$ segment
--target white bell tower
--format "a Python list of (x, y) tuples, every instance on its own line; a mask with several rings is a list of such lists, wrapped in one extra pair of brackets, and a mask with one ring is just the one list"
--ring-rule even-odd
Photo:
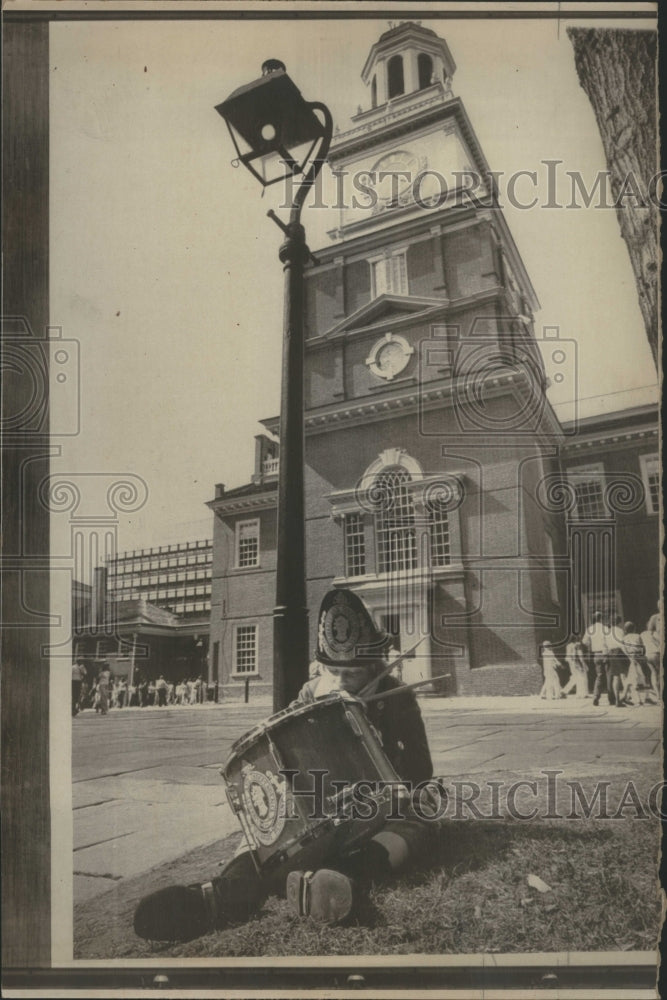
[(411, 217), (423, 217), (425, 210), (443, 205), (448, 191), (455, 199), (457, 190), (472, 173), (481, 178), (487, 177), (488, 168), (459, 98), (453, 95), (451, 84), (456, 65), (445, 40), (418, 22), (404, 21), (389, 27), (372, 46), (360, 74), (366, 89), (367, 105), (351, 117), (351, 128), (335, 132), (329, 155), (329, 164), (337, 179), (340, 207), (339, 226), (328, 234), (335, 239), (372, 228), (380, 229)]
[(456, 66), (446, 42), (429, 29), (423, 28), (419, 22), (408, 21), (397, 24), (384, 33), (371, 49), (361, 74), (363, 82), (370, 90), (370, 109), (383, 108), (387, 103), (424, 90), (437, 85), (451, 97), (451, 82)]

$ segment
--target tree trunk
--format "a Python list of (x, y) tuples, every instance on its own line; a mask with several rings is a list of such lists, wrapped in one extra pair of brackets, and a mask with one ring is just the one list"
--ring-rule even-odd
[(657, 193), (654, 179), (659, 170), (656, 134), (656, 36), (652, 31), (568, 28), (568, 34), (574, 47), (576, 67), (580, 83), (591, 102), (601, 135), (610, 176), (611, 191), (622, 235), (627, 246), (635, 276), (640, 306), (656, 368), (658, 364), (658, 224)]

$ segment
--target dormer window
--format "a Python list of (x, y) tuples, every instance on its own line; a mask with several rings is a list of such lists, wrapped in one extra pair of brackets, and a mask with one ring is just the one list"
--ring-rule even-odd
[(404, 92), (404, 77), (403, 60), (400, 55), (396, 55), (389, 59), (387, 71), (388, 75), (388, 96), (390, 100), (395, 97), (402, 95)]
[(431, 85), (433, 78), (433, 62), (431, 56), (425, 53), (418, 54), (418, 84), (420, 90), (427, 88)]
[(371, 103), (372, 108), (377, 108), (377, 80), (376, 76), (373, 76), (371, 87)]

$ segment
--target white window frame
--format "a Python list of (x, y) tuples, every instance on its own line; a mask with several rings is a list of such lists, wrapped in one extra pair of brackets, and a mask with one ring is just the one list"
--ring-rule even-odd
[[(258, 665), (258, 659), (259, 647), (258, 638), (259, 636), (257, 623), (244, 621), (233, 626), (233, 643), (232, 654), (233, 669), (232, 674), (236, 677), (243, 678), (251, 676), (257, 676), (259, 672)], [(251, 670), (239, 670), (238, 656), (239, 652), (238, 644), (240, 630), (252, 629), (254, 633), (254, 668)]]
[(344, 554), (345, 572), (346, 578), (366, 576), (367, 569), (366, 560), (365, 525), (363, 511), (356, 510), (347, 512), (344, 516), (344, 538), (345, 550)]
[[(601, 484), (602, 500), (602, 505), (603, 509), (599, 517), (603, 519), (608, 516), (604, 499), (604, 463), (598, 462), (575, 467), (574, 465), (568, 469), (568, 477), (572, 485), (575, 490), (582, 477), (589, 476), (591, 480), (597, 478)], [(574, 517), (577, 521), (584, 521), (587, 519), (582, 517), (579, 511), (579, 501), (577, 498), (577, 503), (575, 508), (572, 513)]]
[[(259, 567), (261, 554), (260, 549), (260, 522), (259, 518), (254, 518), (241, 521), (237, 521), (235, 527), (235, 568), (245, 570)], [(256, 529), (257, 550), (255, 562), (241, 564), (241, 553), (240, 548), (242, 528), (252, 526)], [(201, 576), (201, 571), (197, 575), (198, 580)]]
[[(368, 258), (371, 278), (371, 296), (373, 300), (382, 294), (409, 295), (409, 285), (407, 267), (407, 245)], [(385, 287), (379, 289), (376, 274), (376, 266), (384, 262), (385, 275), (383, 283)], [(403, 259), (403, 280), (396, 281), (394, 271), (394, 261)], [(396, 287), (397, 283), (400, 287)]]
[[(446, 508), (440, 509), (432, 505), (428, 509), (428, 525), (429, 563), (432, 570), (450, 566), (452, 562), (452, 533), (449, 513)], [(435, 556), (439, 556), (437, 562)]]
[[(376, 476), (376, 480), (385, 477), (401, 475), (401, 479), (394, 482), (391, 488), (396, 490), (396, 497), (389, 511), (378, 511), (374, 517), (375, 535), (376, 569), (379, 574), (403, 572), (416, 570), (419, 565), (419, 555), (417, 527), (414, 505), (414, 486), (410, 472), (403, 466), (383, 468)], [(382, 486), (383, 492), (387, 486)]]
[[(641, 455), (639, 457), (641, 476), (645, 490), (646, 510), (649, 515), (658, 515), (660, 508), (660, 485), (661, 481), (660, 470), (660, 457), (658, 452)], [(651, 495), (649, 477), (654, 470), (649, 467), (655, 464), (655, 471), (657, 471), (659, 488), (658, 497), (658, 503), (654, 507)]]

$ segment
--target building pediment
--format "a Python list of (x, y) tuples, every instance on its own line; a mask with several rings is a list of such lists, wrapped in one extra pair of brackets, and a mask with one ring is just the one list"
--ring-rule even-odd
[(408, 316), (416, 317), (423, 313), (429, 313), (435, 309), (444, 307), (446, 303), (443, 299), (434, 297), (403, 296), (391, 294), (382, 294), (359, 309), (322, 335), (322, 339), (332, 339), (367, 328), (379, 323), (391, 325), (392, 320), (404, 320)]

